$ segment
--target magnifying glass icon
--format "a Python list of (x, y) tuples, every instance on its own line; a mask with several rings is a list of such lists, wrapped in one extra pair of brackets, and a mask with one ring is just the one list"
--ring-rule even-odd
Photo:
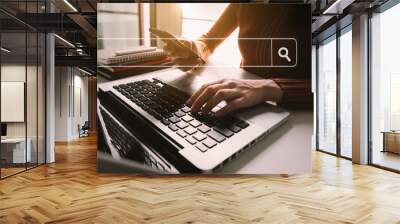
[(289, 62), (291, 62), (291, 60), (289, 56), (288, 57), (289, 52), (287, 48), (285, 47), (281, 47), (280, 49), (279, 47), (278, 53), (279, 57), (284, 58)]

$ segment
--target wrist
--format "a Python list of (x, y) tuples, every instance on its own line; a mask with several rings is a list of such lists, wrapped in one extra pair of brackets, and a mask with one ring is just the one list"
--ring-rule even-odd
[(283, 94), (283, 92), (279, 85), (273, 80), (269, 79), (265, 80), (264, 79), (263, 90), (263, 100), (266, 101), (272, 101), (278, 103), (282, 100)]

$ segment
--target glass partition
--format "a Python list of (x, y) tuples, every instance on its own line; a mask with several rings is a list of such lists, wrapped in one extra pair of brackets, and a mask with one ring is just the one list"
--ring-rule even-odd
[(46, 150), (45, 152), (46, 147), (45, 138), (46, 110), (45, 106), (46, 106), (45, 100), (46, 100), (46, 75), (45, 71), (46, 59), (46, 41), (45, 34), (41, 33), (38, 33), (38, 53), (37, 76), (37, 161), (38, 165), (46, 163)]
[(43, 12), (44, 1), (34, 1), (29, 2), (25, 1), (2, 1), (0, 4), (1, 9), (14, 9), (16, 15), (0, 12), (0, 37), (1, 55), (0, 59), (1, 103), (0, 109), (1, 113), (1, 135), (2, 135), (0, 147), (0, 178), (4, 178), (11, 175), (21, 172), (45, 162), (45, 66), (44, 68), (46, 58), (45, 47), (45, 35), (39, 31), (16, 18), (26, 15), (26, 12), (31, 13), (39, 13)]
[(31, 153), (30, 148), (30, 141), (27, 141), (26, 104), (26, 93), (27, 87), (26, 83), (27, 79), (27, 37), (26, 32), (3, 32), (1, 35), (1, 44), (2, 48), (8, 51), (2, 50), (1, 63), (1, 121), (5, 128), (2, 134), (1, 147), (2, 171), (1, 169), (2, 178), (26, 170), (26, 162), (30, 162)]
[(29, 168), (37, 165), (37, 159), (38, 155), (37, 153), (38, 145), (37, 132), (38, 112), (37, 108), (38, 102), (37, 103), (38, 95), (38, 90), (37, 86), (38, 80), (38, 68), (37, 64), (38, 58), (38, 52), (37, 45), (38, 37), (37, 33), (33, 32), (27, 32), (27, 57), (26, 94), (26, 102), (27, 124), (27, 143), (28, 141), (27, 150), (31, 152), (27, 155), (30, 157), (27, 163), (27, 167)]

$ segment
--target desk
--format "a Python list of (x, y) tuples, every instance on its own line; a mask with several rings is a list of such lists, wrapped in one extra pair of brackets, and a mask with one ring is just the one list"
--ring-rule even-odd
[(380, 133), (384, 134), (383, 135), (383, 151), (381, 152), (390, 152), (398, 154), (400, 154), (400, 131), (384, 131)]
[[(311, 173), (311, 157), (313, 125), (313, 111), (290, 111), (291, 115), (288, 121), (269, 135), (248, 150), (219, 170), (218, 173), (229, 174), (235, 173), (238, 174), (280, 174)], [(201, 85), (224, 78), (235, 78), (239, 79), (252, 78), (259, 78), (239, 68), (227, 67), (219, 67), (214, 64), (206, 64), (210, 67), (200, 69), (191, 73), (186, 73), (174, 68), (144, 74), (133, 77), (115, 81), (112, 82), (116, 84), (124, 83), (128, 80), (132, 81), (147, 78), (157, 77), (170, 83), (181, 89), (191, 93), (198, 89)]]
[[(1, 140), (1, 156), (5, 161), (5, 163), (10, 164), (19, 164), (32, 161), (31, 160), (31, 147), (32, 141), (28, 138), (25, 142), (25, 138), (7, 138)], [(27, 147), (26, 147), (25, 146), (27, 141)], [(25, 151), (25, 147), (26, 148), (26, 152)]]

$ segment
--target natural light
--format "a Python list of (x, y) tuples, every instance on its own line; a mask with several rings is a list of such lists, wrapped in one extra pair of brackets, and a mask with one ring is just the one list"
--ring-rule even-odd
[[(180, 5), (182, 9), (182, 36), (191, 39), (195, 39), (206, 33), (210, 29), (214, 23), (224, 11), (228, 4), (227, 3), (213, 4), (205, 4), (181, 3)], [(236, 67), (240, 66), (241, 56), (238, 45), (238, 29), (236, 29), (216, 50), (211, 58), (215, 62), (222, 66)]]

